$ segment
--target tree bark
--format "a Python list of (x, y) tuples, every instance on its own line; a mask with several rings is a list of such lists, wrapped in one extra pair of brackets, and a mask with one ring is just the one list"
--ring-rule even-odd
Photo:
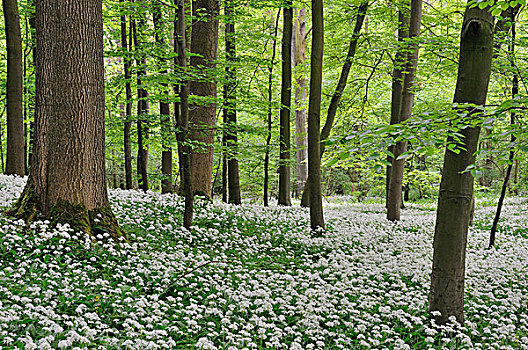
[(292, 0), (286, 0), (284, 5), (283, 18), (282, 57), (282, 78), (281, 97), (280, 120), (280, 133), (279, 142), (280, 146), (279, 177), (279, 182), (278, 205), (291, 206), (290, 189), (290, 150), (291, 146), (290, 135), (290, 120), (292, 67), (291, 58), (293, 23), (293, 9)]
[[(463, 307), (464, 301), (465, 258), (468, 227), (474, 180), (470, 172), (464, 172), (468, 165), (474, 164), (480, 129), (479, 127), (467, 127), (459, 132), (464, 135), (463, 147), (458, 154), (446, 149), (439, 195), (434, 241), (433, 262), (429, 300), (429, 311), (437, 310), (442, 314), (436, 318), (436, 322), (443, 325), (450, 316), (455, 316), (459, 323), (463, 323), (464, 319)], [(465, 12), (461, 34), (459, 64), (457, 83), (454, 98), (455, 103), (469, 103), (481, 106), (485, 105), (490, 74), (493, 51), (493, 19), (489, 9), (482, 10), (477, 7), (472, 8), (468, 7)], [(479, 112), (481, 107), (466, 108), (470, 115)], [(448, 142), (452, 142), (452, 138), (448, 138)]]
[(233, 13), (233, 4), (232, 0), (226, 0), (225, 13), (226, 18), (225, 31), (225, 39), (227, 62), (226, 71), (225, 100), (225, 110), (227, 123), (226, 146), (227, 146), (228, 166), (227, 172), (228, 176), (228, 195), (229, 203), (234, 204), (241, 204), (241, 199), (239, 174), (238, 151), (237, 115), (236, 110), (236, 91), (237, 87), (236, 66), (235, 25), (235, 21)]
[[(132, 111), (131, 73), (131, 69), (130, 50), (132, 45), (128, 45), (127, 40), (126, 17), (123, 13), (120, 18), (121, 32), (121, 45), (124, 52), (124, 58), (123, 56), (124, 66), (125, 90), (126, 98), (125, 115), (123, 139), (124, 145), (124, 155), (125, 179), (126, 189), (129, 190), (133, 188), (132, 173), (131, 137)], [(125, 0), (121, 0), (121, 4), (125, 4)], [(132, 33), (130, 30), (130, 38), (132, 38)]]
[(308, 160), (310, 195), (310, 221), (311, 227), (318, 235), (324, 232), (325, 227), (322, 204), (321, 182), (320, 131), (320, 113), (321, 101), (322, 79), (322, 69), (324, 46), (324, 33), (323, 0), (312, 0), (312, 26), (313, 30), (312, 37), (311, 67), (308, 118)]
[[(329, 105), (325, 123), (320, 135), (320, 139), (324, 141), (330, 136), (331, 129), (332, 129), (340, 99), (346, 86), (352, 63), (352, 61), (355, 55), (357, 44), (367, 11), (368, 6), (368, 2), (364, 2), (359, 6), (354, 29), (350, 42), (348, 53), (342, 68), (339, 80)], [(301, 201), (301, 206), (306, 207), (311, 206), (310, 197), (311, 199), (311, 185), (310, 176), (311, 172), (309, 172), (308, 177), (307, 186), (305, 186)], [(325, 145), (321, 142), (320, 149), (320, 158), (325, 150)]]
[(7, 56), (7, 84), (6, 88), (7, 112), (7, 156), (5, 173), (9, 175), (14, 175), (25, 176), (25, 152), (23, 108), (23, 67), (22, 42), (18, 4), (16, 0), (2, 0), (5, 23), (6, 40)]
[[(402, 99), (403, 85), (403, 72), (405, 64), (405, 58), (406, 54), (404, 43), (405, 43), (405, 39), (409, 37), (410, 5), (410, 1), (406, 0), (400, 7), (398, 15), (398, 48), (395, 56), (392, 80), (391, 107), (391, 111), (390, 126), (399, 123), (400, 119), (400, 111)], [(386, 207), (388, 207), (390, 182), (392, 165), (386, 167)], [(392, 153), (394, 152), (394, 147), (390, 146), (388, 150)], [(392, 163), (393, 158), (388, 156), (387, 161)]]
[(23, 193), (9, 214), (31, 223), (39, 213), (53, 222), (67, 222), (75, 229), (91, 234), (108, 232), (115, 240), (123, 235), (110, 208), (106, 190), (104, 100), (103, 32), (102, 0), (36, 0), (36, 90), (35, 143), (32, 170)]
[[(189, 106), (188, 102), (189, 86), (186, 77), (180, 82), (179, 95), (180, 99), (179, 108), (179, 113), (176, 113), (177, 140), (181, 150), (180, 154), (182, 167), (181, 171), (182, 175), (182, 184), (184, 184), (183, 192), (185, 197), (185, 206), (184, 211), (183, 226), (188, 229), (192, 226), (194, 195), (193, 186), (194, 184), (191, 163), (191, 150), (189, 146)], [(176, 66), (180, 67), (180, 72), (183, 77), (187, 75), (186, 40), (186, 9), (184, 0), (175, 0), (177, 11), (175, 25), (175, 44), (177, 56), (176, 58)]]
[(294, 21), (292, 39), (292, 55), (293, 69), (295, 77), (295, 115), (296, 131), (295, 135), (296, 145), (296, 173), (297, 177), (296, 190), (297, 196), (303, 192), (307, 180), (308, 172), (308, 166), (306, 161), (308, 156), (307, 151), (307, 131), (306, 126), (307, 122), (305, 102), (307, 97), (306, 88), (306, 80), (304, 72), (303, 65), (306, 59), (305, 54), (305, 42), (307, 34), (305, 20), (306, 12), (305, 8), (301, 8), (296, 21)]
[(195, 143), (191, 155), (191, 165), (193, 177), (193, 185), (195, 193), (211, 198), (212, 194), (212, 175), (215, 115), (216, 111), (215, 103), (209, 100), (216, 98), (216, 84), (212, 75), (212, 71), (215, 67), (215, 61), (217, 57), (218, 35), (218, 20), (219, 4), (217, 0), (196, 0), (193, 4), (193, 14), (198, 18), (193, 24), (192, 31), (190, 64), (196, 72), (202, 74), (204, 78), (192, 80), (190, 84), (190, 95), (194, 95), (195, 101), (200, 101), (192, 106), (189, 110), (190, 138)]
[[(414, 88), (413, 84), (415, 77), (417, 67), (419, 50), (419, 45), (417, 41), (420, 33), (422, 10), (422, 0), (411, 0), (409, 31), (409, 42), (405, 50), (407, 54), (405, 66), (405, 72), (403, 75), (403, 81), (400, 110), (399, 115), (399, 124), (411, 117), (414, 97)], [(405, 164), (405, 159), (399, 159), (397, 158), (407, 151), (408, 141), (402, 141), (396, 143), (393, 149), (394, 156), (392, 163), (391, 175), (387, 205), (387, 219), (391, 221), (400, 220), (400, 212), (402, 200), (402, 187), (403, 175)]]

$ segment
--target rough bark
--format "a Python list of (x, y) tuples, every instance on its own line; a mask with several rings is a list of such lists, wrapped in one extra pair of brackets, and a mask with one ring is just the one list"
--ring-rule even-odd
[[(132, 172), (131, 138), (132, 101), (131, 82), (131, 72), (130, 49), (132, 45), (128, 45), (127, 40), (127, 27), (125, 14), (122, 14), (120, 18), (121, 40), (121, 45), (124, 51), (124, 56), (123, 60), (124, 64), (125, 92), (126, 102), (125, 111), (124, 132), (123, 136), (124, 146), (124, 156), (125, 178), (126, 189), (133, 189)], [(130, 30), (130, 38), (132, 38), (132, 33)], [(125, 0), (120, 0), (123, 5)]]
[(7, 120), (7, 156), (5, 173), (25, 176), (25, 152), (23, 108), (23, 65), (22, 42), (18, 4), (16, 0), (2, 0), (5, 23), (6, 45), (7, 51), (7, 75), (6, 90)]
[[(450, 316), (454, 316), (462, 324), (464, 320), (463, 308), (464, 300), (465, 258), (468, 227), (474, 180), (470, 172), (464, 172), (468, 165), (474, 164), (480, 129), (479, 127), (468, 127), (459, 132), (464, 135), (463, 144), (464, 149), (457, 154), (446, 148), (439, 194), (436, 224), (435, 228), (433, 262), (429, 300), (429, 309), (440, 311), (442, 315), (435, 318), (438, 324), (444, 324)], [(454, 98), (455, 103), (469, 103), (481, 106), (485, 104), (490, 74), (493, 51), (493, 19), (488, 9), (482, 10), (477, 7), (466, 9), (461, 34), (459, 63), (457, 83)], [(481, 108), (468, 108), (470, 114), (478, 112)]]
[[(194, 183), (192, 175), (191, 158), (191, 150), (189, 146), (189, 106), (188, 102), (189, 84), (185, 78), (180, 82), (179, 93), (180, 100), (179, 107), (179, 111), (176, 115), (177, 138), (180, 149), (180, 159), (182, 178), (182, 182), (184, 185), (183, 191), (185, 198), (185, 206), (184, 211), (183, 226), (188, 229), (191, 227), (193, 218), (193, 206), (194, 194), (193, 187)], [(186, 46), (186, 21), (185, 0), (175, 0), (177, 11), (175, 25), (175, 47), (177, 55), (176, 60), (176, 64), (180, 69), (180, 73), (185, 77), (187, 69)]]
[[(170, 105), (166, 98), (162, 97), (159, 103), (162, 145), (161, 174), (162, 172), (161, 189), (161, 193), (172, 193), (174, 190), (172, 178), (172, 170), (173, 166), (172, 155), (171, 134)], [(163, 38), (163, 31), (162, 4), (159, 0), (154, 3), (153, 17), (155, 40), (157, 45), (157, 49), (159, 72), (161, 76), (166, 76), (167, 72), (166, 64), (166, 53), (165, 42)], [(162, 82), (161, 85), (164, 97), (169, 95), (169, 87), (167, 82)]]
[(291, 96), (292, 74), (291, 51), (292, 47), (293, 15), (292, 0), (286, 0), (284, 4), (283, 17), (282, 58), (282, 75), (281, 98), (279, 133), (280, 156), (279, 165), (279, 180), (278, 205), (291, 206), (290, 189), (290, 150), (291, 146), (290, 135), (290, 118)]
[(322, 79), (322, 69), (324, 46), (324, 33), (323, 0), (312, 0), (312, 26), (313, 30), (312, 37), (310, 87), (308, 117), (308, 160), (310, 195), (310, 222), (312, 230), (321, 234), (325, 227), (322, 204), (321, 182), (320, 131), (320, 115), (321, 101)]
[(212, 71), (215, 67), (215, 61), (217, 57), (218, 35), (218, 20), (219, 4), (217, 0), (196, 0), (193, 4), (193, 13), (196, 19), (192, 26), (191, 53), (190, 64), (196, 72), (204, 77), (199, 79), (193, 79), (190, 84), (190, 95), (194, 96), (196, 103), (189, 109), (190, 139), (195, 143), (191, 155), (191, 165), (193, 177), (193, 185), (195, 193), (208, 197), (212, 196), (212, 177), (214, 134), (216, 104), (210, 100), (216, 98), (216, 84), (212, 75)]
[[(357, 44), (367, 11), (368, 6), (368, 2), (364, 2), (359, 6), (353, 33), (351, 38), (347, 55), (341, 71), (339, 80), (329, 105), (326, 120), (323, 128), (320, 134), (320, 140), (325, 141), (330, 135), (331, 129), (332, 129), (340, 99), (346, 86), (352, 63), (357, 48)], [(310, 173), (309, 171), (307, 184), (304, 189), (301, 202), (301, 206), (306, 207), (310, 207), (311, 189)], [(324, 153), (325, 147), (324, 143), (321, 143), (320, 148), (320, 157)]]
[(9, 214), (30, 223), (40, 214), (54, 222), (67, 222), (75, 229), (91, 234), (108, 232), (116, 239), (123, 235), (110, 209), (106, 187), (105, 152), (103, 37), (102, 0), (36, 0), (36, 97), (34, 154), (31, 173), (23, 193)]
[(237, 85), (236, 70), (235, 21), (233, 11), (233, 2), (230, 0), (226, 0), (225, 13), (227, 21), (225, 25), (225, 40), (227, 61), (226, 72), (226, 79), (227, 83), (224, 87), (225, 95), (225, 108), (227, 127), (226, 141), (228, 161), (227, 162), (228, 167), (227, 171), (228, 177), (228, 199), (230, 204), (241, 204), (240, 182), (239, 177), (238, 150), (237, 116), (236, 105), (236, 89)]
[[(392, 78), (391, 109), (390, 126), (399, 123), (400, 119), (400, 111), (402, 99), (403, 79), (403, 72), (405, 64), (405, 48), (404, 44), (405, 40), (409, 36), (410, 4), (409, 0), (406, 0), (399, 9), (398, 18), (398, 48), (395, 57)], [(389, 191), (392, 165), (386, 167), (386, 206), (388, 206)], [(392, 153), (394, 152), (394, 147), (390, 146), (388, 150)], [(392, 163), (392, 157), (388, 157), (386, 161)]]
[[(409, 41), (406, 50), (407, 54), (403, 79), (401, 101), (399, 116), (399, 124), (411, 117), (414, 97), (414, 88), (413, 84), (415, 77), (418, 62), (419, 46), (417, 40), (420, 35), (421, 20), (422, 12), (422, 0), (411, 0), (409, 30)], [(389, 187), (389, 193), (387, 203), (387, 219), (393, 221), (400, 220), (400, 212), (402, 200), (402, 189), (403, 175), (405, 164), (405, 159), (398, 159), (401, 155), (407, 151), (408, 143), (407, 141), (396, 142), (393, 151), (394, 157), (392, 161), (391, 177)]]
[(295, 135), (296, 145), (296, 175), (297, 179), (296, 186), (296, 190), (297, 196), (303, 192), (307, 179), (308, 174), (307, 153), (307, 131), (306, 126), (307, 122), (306, 109), (305, 105), (307, 96), (306, 89), (306, 80), (303, 68), (304, 63), (306, 59), (305, 54), (305, 42), (307, 34), (305, 20), (306, 12), (305, 8), (301, 8), (295, 21), (293, 26), (292, 43), (292, 61), (295, 80), (295, 119), (296, 131)]

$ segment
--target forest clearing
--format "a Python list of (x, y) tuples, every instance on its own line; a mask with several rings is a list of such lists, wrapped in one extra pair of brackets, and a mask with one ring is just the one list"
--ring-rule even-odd
[[(463, 327), (452, 324), (438, 326), (430, 319), (426, 305), (430, 281), (435, 211), (433, 203), (413, 204), (403, 211), (401, 222), (392, 223), (384, 219), (384, 206), (380, 203), (353, 203), (349, 197), (334, 197), (325, 202), (329, 229), (324, 237), (311, 237), (308, 210), (297, 207), (265, 207), (245, 203), (240, 206), (200, 201), (196, 205), (195, 222), (191, 232), (181, 227), (184, 202), (180, 196), (117, 190), (110, 191), (112, 207), (119, 221), (131, 237), (132, 243), (120, 243), (120, 249), (100, 242), (93, 246), (91, 237), (76, 234), (66, 226), (51, 228), (48, 222), (36, 221), (28, 228), (23, 224), (1, 218), (0, 259), (4, 265), (0, 273), (0, 332), (3, 348), (48, 349), (443, 349), (528, 349), (528, 197), (517, 197), (506, 202), (497, 246), (491, 250), (487, 247), (496, 198), (486, 197), (478, 200), (475, 221), (469, 232), (466, 277), (466, 319)], [(24, 185), (24, 179), (2, 176), (0, 180), (0, 201), (4, 209), (18, 196)]]

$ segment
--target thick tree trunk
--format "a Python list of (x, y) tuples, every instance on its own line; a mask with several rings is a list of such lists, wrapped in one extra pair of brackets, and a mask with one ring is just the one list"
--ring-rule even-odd
[[(131, 83), (131, 72), (130, 49), (132, 45), (127, 45), (126, 15), (122, 14), (120, 19), (121, 31), (121, 45), (124, 51), (124, 71), (125, 83), (126, 105), (125, 110), (124, 133), (123, 137), (124, 147), (124, 151), (125, 183), (128, 190), (133, 188), (132, 173), (131, 136), (132, 100)], [(130, 31), (130, 38), (132, 38), (132, 31)], [(120, 0), (123, 5), (125, 0)]]
[[(185, 196), (185, 206), (184, 211), (183, 226), (188, 229), (192, 226), (194, 195), (193, 187), (194, 183), (192, 175), (191, 160), (191, 150), (188, 144), (189, 138), (189, 106), (188, 102), (189, 84), (185, 79), (180, 83), (179, 92), (180, 101), (179, 105), (180, 109), (176, 116), (177, 138), (181, 151), (179, 152), (182, 177), (182, 184), (184, 184), (183, 192)], [(186, 42), (186, 23), (185, 19), (186, 15), (185, 4), (185, 0), (175, 0), (177, 11), (175, 25), (175, 46), (177, 55), (176, 60), (176, 65), (180, 68), (180, 72), (184, 77), (187, 73)]]
[[(419, 45), (417, 41), (420, 33), (422, 10), (422, 0), (411, 0), (409, 31), (409, 43), (405, 49), (407, 54), (403, 79), (401, 102), (398, 122), (401, 123), (411, 117), (414, 97), (414, 88), (413, 84), (415, 77), (417, 67), (419, 50)], [(392, 161), (391, 175), (387, 205), (387, 219), (393, 221), (400, 220), (400, 212), (402, 200), (402, 189), (403, 175), (405, 164), (405, 159), (398, 159), (398, 157), (407, 151), (408, 141), (402, 141), (396, 143), (393, 149), (394, 158)]]
[(18, 4), (17, 0), (2, 0), (5, 21), (5, 25), (7, 56), (7, 84), (6, 88), (7, 112), (7, 156), (5, 173), (18, 175), (22, 176), (25, 175), (25, 152), (23, 108), (23, 69), (22, 42)]
[[(459, 132), (464, 135), (463, 147), (458, 154), (446, 149), (439, 195), (434, 241), (434, 248), (429, 307), (430, 311), (441, 311), (441, 316), (436, 317), (437, 323), (444, 324), (450, 316), (454, 316), (462, 324), (464, 320), (463, 308), (464, 296), (465, 260), (468, 227), (474, 180), (470, 172), (463, 172), (469, 165), (474, 164), (480, 129), (476, 127), (468, 127)], [(454, 103), (468, 103), (480, 106), (485, 105), (491, 68), (493, 49), (493, 18), (488, 9), (481, 10), (477, 7), (472, 8), (468, 7), (465, 12), (461, 35), (458, 76), (454, 99)], [(479, 112), (480, 108), (474, 107), (468, 109), (469, 114)], [(450, 137), (448, 142), (454, 142)]]
[(321, 184), (320, 129), (320, 113), (321, 101), (322, 79), (322, 69), (324, 46), (324, 33), (323, 0), (312, 0), (312, 26), (313, 30), (312, 37), (311, 67), (308, 118), (308, 160), (310, 195), (310, 221), (312, 230), (321, 235), (325, 228), (322, 204)]
[[(173, 165), (172, 158), (171, 133), (170, 106), (166, 98), (162, 98), (159, 103), (162, 145), (162, 151), (161, 170), (162, 174), (161, 187), (161, 193), (171, 193), (174, 191), (172, 177), (172, 169)], [(153, 14), (153, 20), (155, 32), (155, 41), (157, 45), (159, 59), (158, 61), (160, 76), (167, 76), (166, 59), (165, 57), (166, 53), (165, 42), (163, 38), (163, 30), (162, 5), (161, 1), (157, 0), (154, 5)], [(161, 83), (164, 97), (169, 95), (169, 90), (168, 83), (165, 82)]]
[(9, 214), (30, 222), (40, 213), (54, 222), (67, 222), (75, 229), (91, 234), (108, 232), (116, 239), (122, 235), (109, 205), (106, 188), (105, 152), (103, 37), (102, 0), (36, 0), (36, 91), (35, 144), (32, 171), (22, 195)]
[(193, 14), (198, 18), (192, 25), (191, 54), (190, 65), (198, 72), (204, 75), (204, 79), (196, 79), (190, 82), (190, 94), (194, 96), (196, 101), (202, 100), (195, 104), (189, 109), (190, 139), (201, 146), (195, 145), (191, 155), (191, 163), (194, 192), (210, 198), (212, 194), (212, 175), (215, 115), (216, 111), (215, 103), (209, 100), (216, 98), (216, 86), (211, 71), (215, 66), (215, 61), (217, 57), (218, 35), (218, 20), (219, 4), (217, 0), (196, 0), (193, 4)]
[[(354, 29), (350, 42), (348, 53), (342, 68), (339, 80), (330, 102), (325, 123), (320, 135), (320, 140), (325, 141), (330, 135), (331, 129), (332, 129), (340, 99), (346, 86), (352, 63), (352, 61), (355, 55), (357, 44), (367, 11), (368, 6), (368, 2), (364, 2), (359, 6)], [(305, 186), (301, 201), (301, 206), (306, 207), (311, 206), (310, 197), (311, 199), (311, 187), (310, 173), (309, 171), (307, 185)], [(320, 157), (324, 152), (325, 148), (324, 143), (321, 143)]]
[(296, 190), (297, 196), (303, 192), (307, 179), (308, 174), (307, 153), (307, 131), (306, 126), (307, 122), (306, 109), (305, 105), (307, 96), (306, 87), (306, 80), (303, 68), (305, 60), (305, 42), (307, 34), (305, 20), (306, 12), (305, 8), (301, 8), (296, 21), (294, 21), (292, 39), (292, 60), (295, 79), (295, 119), (296, 131), (295, 135), (296, 145), (296, 173), (297, 177)]
[(293, 15), (292, 0), (286, 0), (284, 5), (283, 18), (282, 57), (282, 78), (281, 97), (280, 120), (280, 133), (279, 142), (280, 146), (279, 177), (279, 182), (278, 205), (291, 206), (290, 189), (290, 150), (291, 146), (290, 135), (290, 119), (292, 68), (291, 58), (293, 23)]
[[(395, 56), (392, 80), (391, 107), (391, 111), (390, 126), (399, 123), (400, 119), (400, 111), (402, 99), (403, 83), (403, 74), (406, 56), (405, 39), (409, 37), (410, 5), (410, 0), (407, 0), (400, 5), (398, 16), (398, 48)], [(386, 171), (386, 207), (388, 207), (391, 172), (392, 166), (387, 166)], [(392, 153), (394, 152), (394, 147), (390, 146), (388, 150)], [(392, 163), (393, 158), (388, 156), (387, 161)]]
[(238, 145), (236, 103), (236, 89), (237, 85), (236, 68), (235, 23), (233, 12), (233, 5), (232, 0), (226, 0), (225, 14), (227, 21), (225, 25), (225, 40), (227, 61), (226, 72), (225, 103), (225, 107), (227, 126), (226, 142), (228, 159), (228, 193), (229, 203), (234, 204), (241, 204), (241, 199), (239, 174), (238, 153), (237, 151)]
[(269, 167), (271, 147), (272, 122), (273, 104), (273, 72), (274, 64), (276, 53), (276, 44), (277, 40), (278, 24), (281, 11), (279, 7), (276, 18), (274, 27), (272, 27), (273, 32), (272, 41), (272, 55), (268, 69), (268, 104), (267, 127), (267, 132), (265, 153), (264, 164), (264, 173), (263, 196), (263, 205), (268, 207), (269, 203)]

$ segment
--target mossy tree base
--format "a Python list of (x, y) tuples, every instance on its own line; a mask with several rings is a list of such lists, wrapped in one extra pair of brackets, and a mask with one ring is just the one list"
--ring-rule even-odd
[[(52, 225), (63, 224), (69, 224), (72, 229), (76, 232), (83, 232), (91, 236), (95, 239), (97, 235), (102, 234), (105, 241), (110, 238), (117, 242), (126, 237), (125, 233), (120, 227), (109, 205), (92, 210), (88, 210), (84, 205), (70, 203), (64, 200), (60, 200), (49, 208), (48, 214), (44, 213), (42, 203), (36, 191), (33, 182), (29, 180), (26, 186), (20, 197), (14, 205), (5, 215), (24, 220), (27, 225), (36, 220), (43, 219), (48, 219)], [(109, 236), (104, 237), (106, 232)]]

